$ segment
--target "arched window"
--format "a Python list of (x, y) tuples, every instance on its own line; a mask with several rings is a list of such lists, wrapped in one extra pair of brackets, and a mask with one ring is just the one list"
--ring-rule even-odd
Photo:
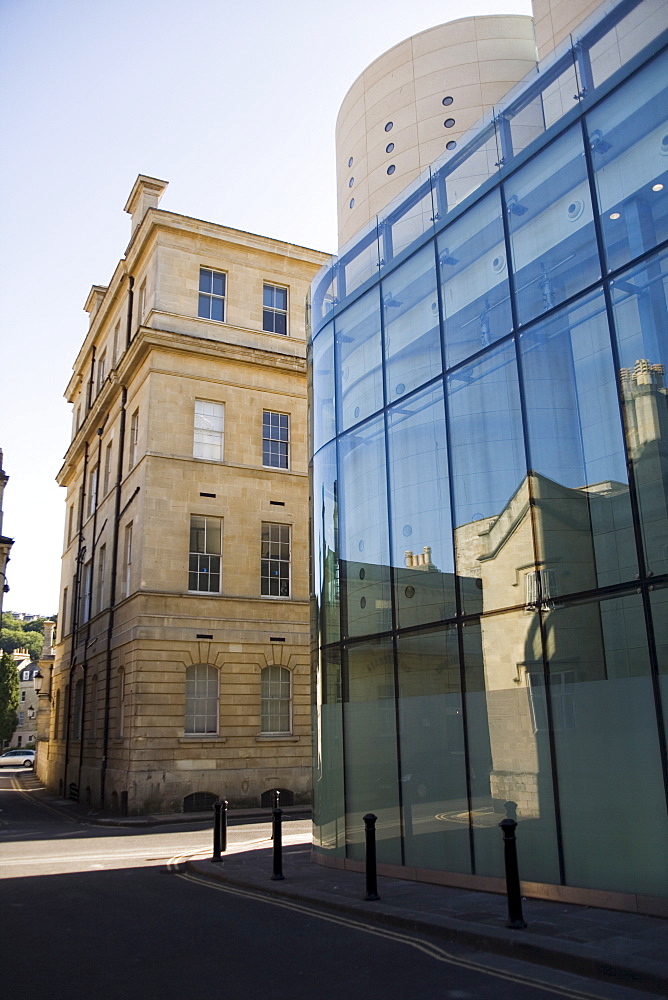
[(276, 664), (261, 669), (261, 733), (266, 734), (286, 734), (291, 732), (291, 675), (289, 670)]
[(120, 668), (118, 672), (118, 715), (117, 719), (118, 725), (118, 737), (121, 738), (124, 736), (125, 720), (125, 672), (123, 668)]
[(218, 734), (219, 708), (219, 673), (215, 667), (205, 664), (198, 664), (187, 667), (186, 673), (185, 734), (189, 735), (212, 734)]

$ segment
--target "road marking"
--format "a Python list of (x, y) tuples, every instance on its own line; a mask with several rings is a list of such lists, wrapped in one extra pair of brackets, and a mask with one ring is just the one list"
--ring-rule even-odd
[(564, 997), (575, 998), (579, 1000), (601, 1000), (602, 993), (597, 995), (566, 987), (553, 986), (521, 975), (494, 970), (470, 960), (455, 956), (440, 946), (411, 935), (390, 929), (368, 924), (350, 917), (328, 913), (307, 904), (269, 895), (261, 891), (218, 883), (188, 872), (175, 871), (178, 877), (224, 893), (250, 898), (305, 914), (321, 920), (407, 945), (429, 956), (437, 961), (478, 972), (492, 977), (527, 986)]

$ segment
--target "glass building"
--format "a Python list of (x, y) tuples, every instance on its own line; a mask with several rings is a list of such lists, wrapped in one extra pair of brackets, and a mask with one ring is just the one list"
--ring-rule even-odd
[(609, 4), (513, 91), (453, 154), (436, 163), (348, 245), (312, 283), (310, 341), (315, 695), (315, 852), (322, 862), (359, 868), (364, 856), (364, 813), (376, 813), (379, 862), (415, 877), (480, 888), (501, 886), (503, 851), (499, 820), (516, 817), (520, 871), (527, 892), (582, 902), (608, 894), (609, 905), (662, 913), (668, 899), (667, 753), (668, 667), (668, 4), (644, 1)]

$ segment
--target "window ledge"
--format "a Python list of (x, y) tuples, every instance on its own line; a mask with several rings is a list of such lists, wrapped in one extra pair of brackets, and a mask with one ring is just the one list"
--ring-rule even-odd
[(178, 737), (179, 743), (186, 743), (191, 745), (196, 742), (209, 743), (213, 741), (226, 742), (228, 738), (215, 734), (188, 734)]
[(295, 743), (300, 742), (301, 737), (290, 734), (257, 734), (255, 738), (256, 742), (290, 742)]

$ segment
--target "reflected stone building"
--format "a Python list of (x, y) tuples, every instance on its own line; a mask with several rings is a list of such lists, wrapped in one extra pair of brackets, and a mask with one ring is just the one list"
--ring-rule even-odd
[(537, 69), (380, 213), (366, 223), (313, 282), (311, 308), (313, 559), (316, 685), (315, 792), (316, 859), (354, 869), (364, 862), (364, 813), (378, 815), (378, 852), (384, 871), (473, 888), (502, 889), (503, 857), (499, 819), (517, 817), (521, 875), (525, 893), (656, 913), (668, 911), (668, 833), (665, 717), (668, 695), (668, 395), (663, 379), (668, 356), (668, 8), (655, 0), (607, 4), (550, 46), (536, 25), (543, 59)]

